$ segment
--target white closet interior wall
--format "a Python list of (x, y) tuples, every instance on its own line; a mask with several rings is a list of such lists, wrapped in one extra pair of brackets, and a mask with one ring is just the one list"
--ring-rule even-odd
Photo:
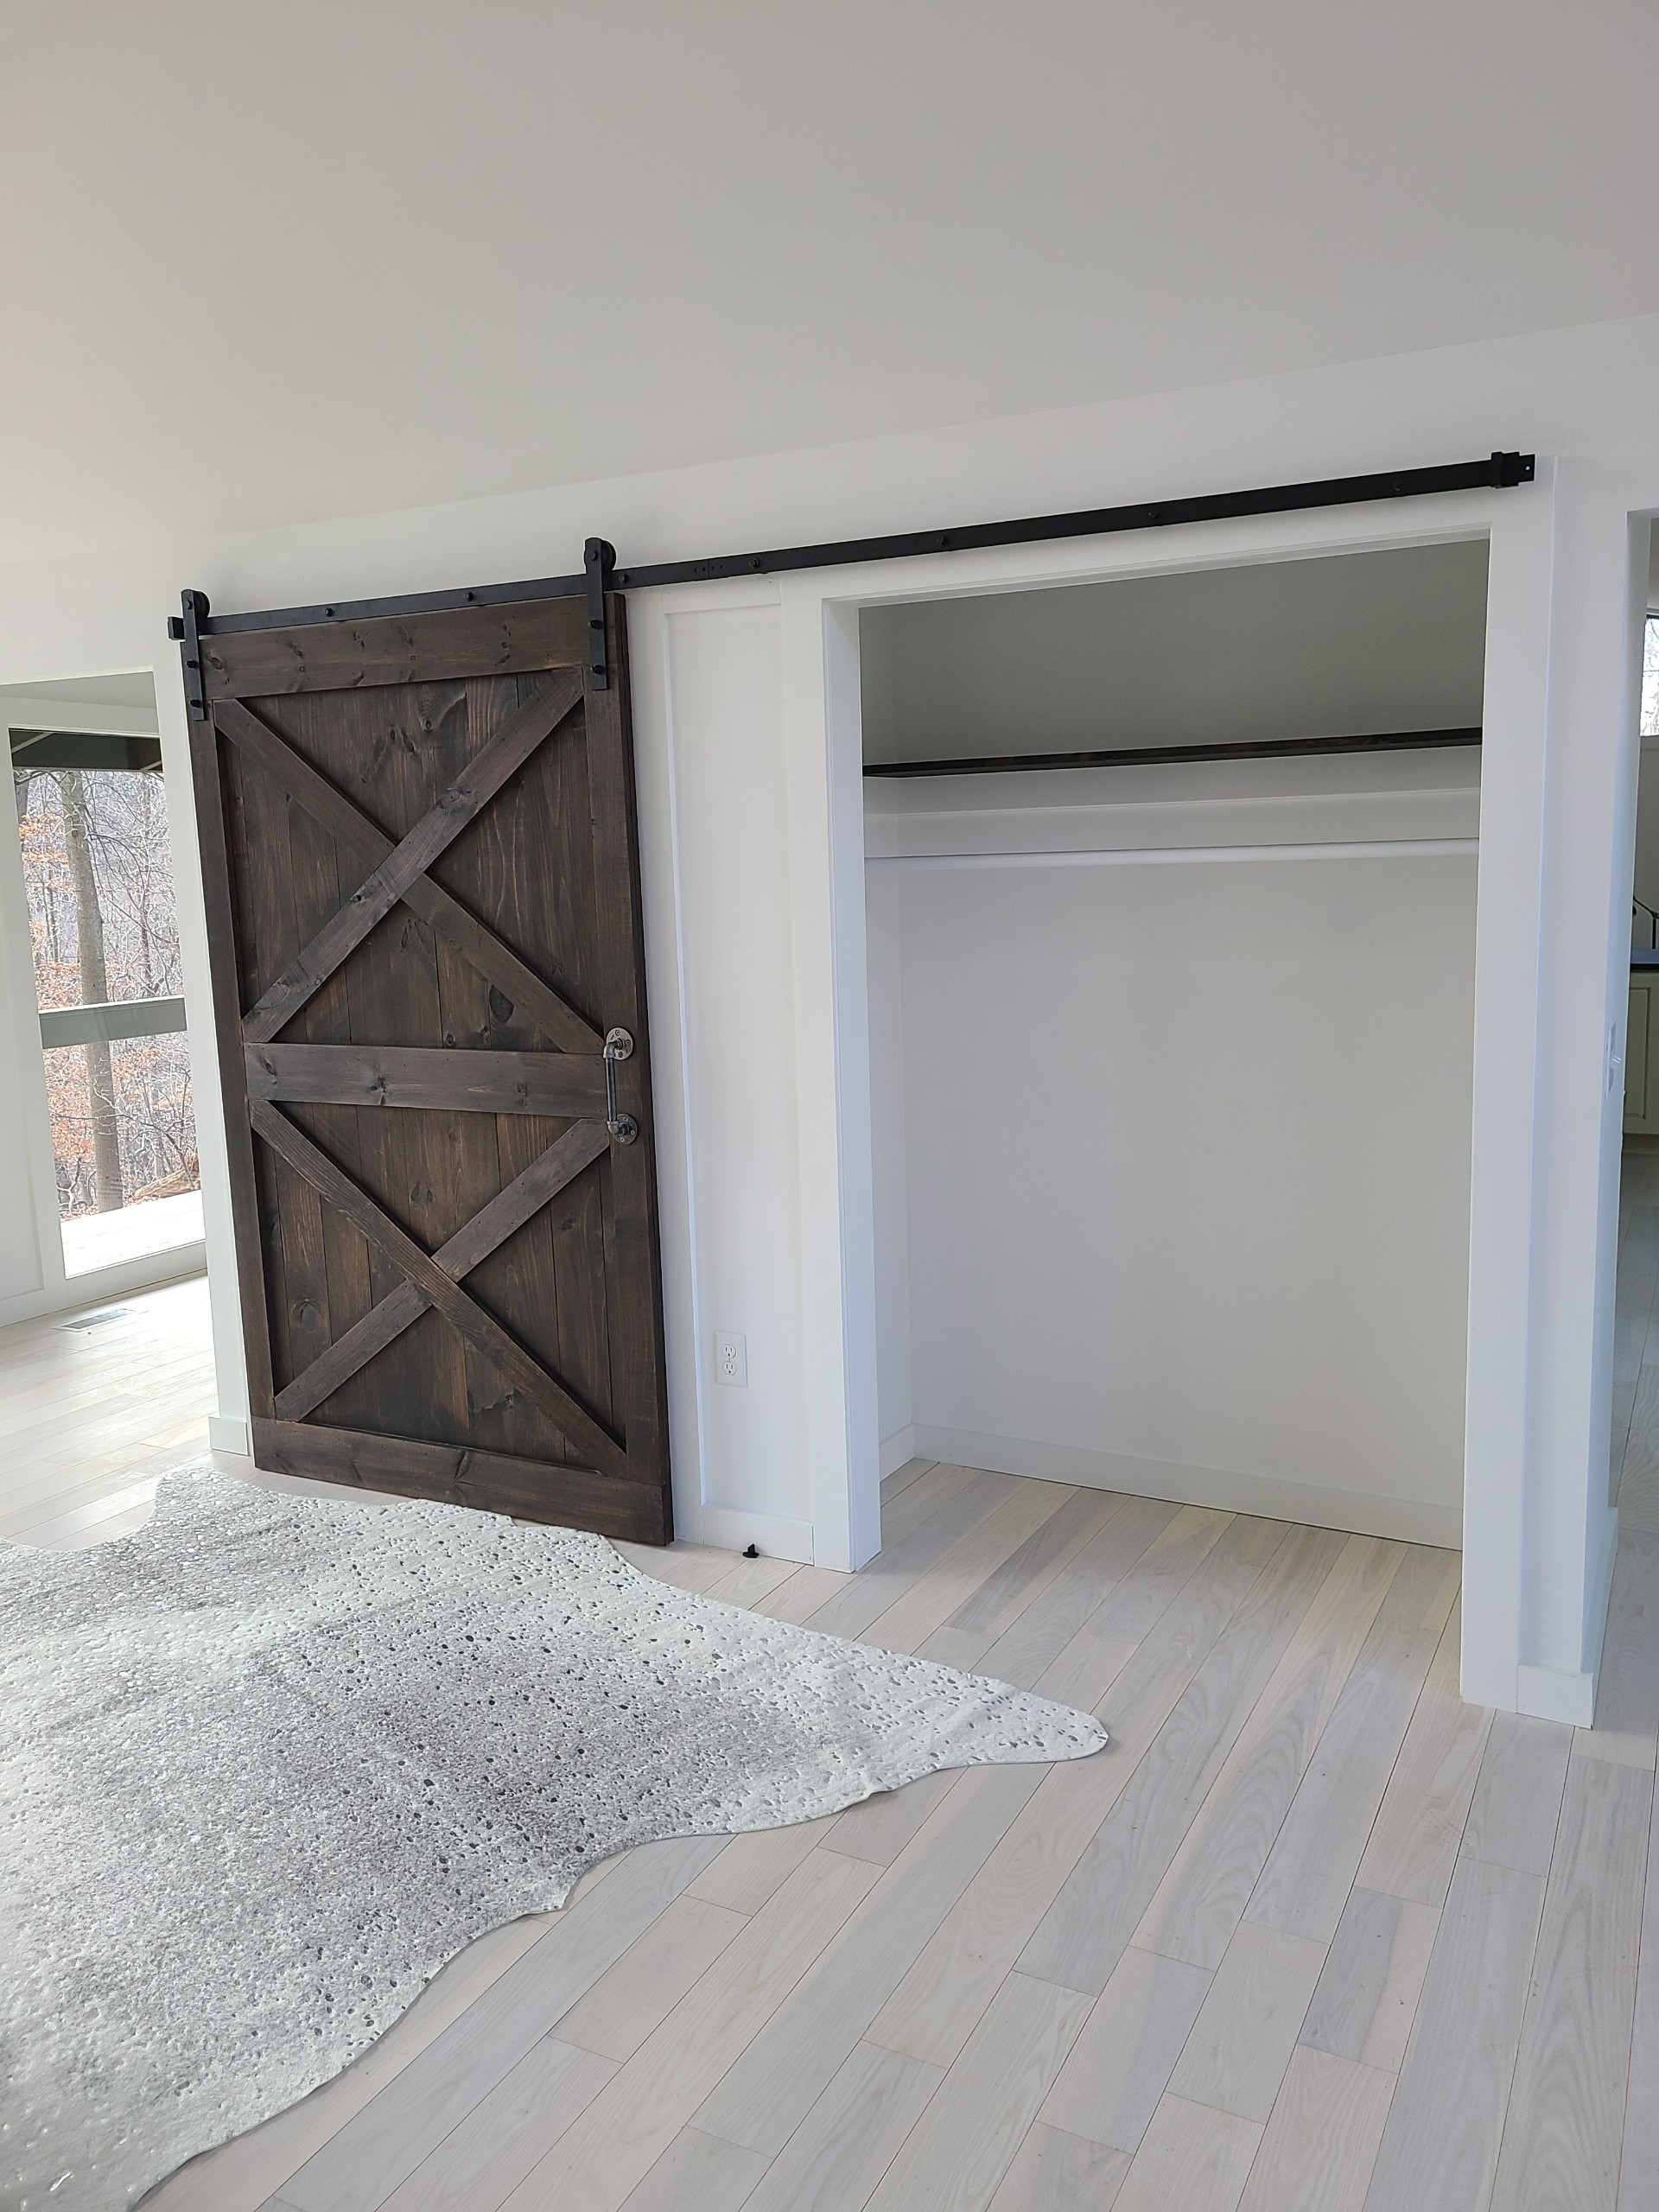
[[(866, 782), (881, 1420), (885, 1465), (925, 1455), (1444, 1544), (1460, 1540), (1478, 751), (1464, 749)], [(1465, 726), (1479, 722), (1485, 549), (1467, 543), (872, 611), (862, 622), (867, 760)]]

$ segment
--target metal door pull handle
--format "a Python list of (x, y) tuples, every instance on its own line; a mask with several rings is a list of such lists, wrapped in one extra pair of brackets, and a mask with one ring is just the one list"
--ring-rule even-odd
[(616, 1065), (632, 1057), (635, 1041), (628, 1031), (620, 1027), (607, 1030), (603, 1046), (607, 1107), (607, 1127), (611, 1136), (620, 1144), (632, 1143), (639, 1135), (639, 1126), (632, 1116), (619, 1113), (616, 1077)]

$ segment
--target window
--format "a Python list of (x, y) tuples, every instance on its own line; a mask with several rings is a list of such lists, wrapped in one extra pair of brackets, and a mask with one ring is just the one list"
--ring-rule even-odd
[(194, 1242), (201, 1236), (200, 1185), (169, 842), (156, 740), (12, 730), (11, 745), (66, 1268), (73, 1274)]

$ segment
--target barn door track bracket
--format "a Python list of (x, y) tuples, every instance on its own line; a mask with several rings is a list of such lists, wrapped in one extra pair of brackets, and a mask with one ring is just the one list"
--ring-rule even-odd
[(1007, 520), (702, 558), (618, 568), (614, 548), (601, 537), (587, 540), (582, 573), (517, 582), (216, 616), (209, 614), (204, 594), (186, 593), (186, 620), (169, 623), (169, 634), (190, 645), (197, 636), (365, 620), (579, 595), (586, 597), (589, 628), (588, 679), (591, 689), (607, 689), (610, 677), (602, 610), (605, 593), (752, 576), (1178, 526), (1182, 524), (1514, 486), (1535, 480), (1535, 456), (1530, 453), (1496, 450), (1478, 460)]
[(607, 645), (605, 595), (615, 570), (616, 548), (603, 538), (589, 537), (584, 547), (584, 569), (588, 644), (588, 671), (589, 689), (602, 691), (608, 688), (608, 663)]
[(200, 637), (209, 618), (209, 601), (205, 593), (188, 588), (181, 593), (182, 616), (168, 620), (168, 635), (182, 643), (181, 655), (188, 713), (191, 721), (200, 722), (207, 719)]

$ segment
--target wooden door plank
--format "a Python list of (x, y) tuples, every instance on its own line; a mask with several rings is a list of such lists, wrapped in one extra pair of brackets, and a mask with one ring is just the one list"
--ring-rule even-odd
[(242, 1020), (244, 1039), (258, 1043), (272, 1039), (403, 897), (410, 884), (425, 873), (579, 701), (582, 689), (576, 678), (568, 677), (531, 701), (492, 736), (458, 779), (357, 888), (346, 902), (263, 994)]
[[(640, 880), (632, 861), (636, 804), (625, 599), (610, 592), (604, 605), (611, 682), (606, 690), (586, 693), (587, 776), (594, 872), (595, 1002), (605, 1007), (605, 1021), (624, 1027), (633, 1037), (634, 1052), (616, 1068), (620, 1108), (639, 1123), (639, 1141), (613, 1152), (602, 1195), (609, 1325), (607, 1339), (617, 1402), (629, 1408), (625, 1432), (628, 1451), (639, 1464), (668, 1465), (666, 1361), (660, 1281), (654, 1141)], [(634, 1295), (622, 1297), (621, 1285), (634, 1286)]]
[[(393, 694), (289, 702), (283, 713), (297, 740), (345, 771), (387, 821), (404, 826), (419, 821), (461, 771), (485, 733), (468, 727), (463, 687), (452, 682)], [(385, 1209), (392, 1205), (397, 1223), (423, 1250), (442, 1243), (477, 1196), (480, 1174), (499, 1188), (499, 1162), (480, 1157), (487, 1147), (486, 1130), (457, 1115), (393, 1116), (317, 1106), (295, 1108), (286, 1115)], [(333, 1038), (437, 1046), (445, 1039), (438, 944), (406, 909), (370, 932), (359, 951), (308, 1005), (294, 1033), (313, 1042)], [(406, 1428), (449, 1444), (496, 1442), (474, 1433), (471, 1348), (463, 1336), (428, 1313), (340, 1394), (336, 1409), (348, 1427)], [(383, 1298), (397, 1287), (401, 1273), (385, 1251), (364, 1239), (372, 1297)], [(489, 1370), (493, 1390), (502, 1388), (498, 1371)], [(575, 1452), (550, 1450), (548, 1457), (577, 1457)]]
[(228, 1175), (234, 1233), (238, 1290), (251, 1408), (254, 1415), (270, 1415), (275, 1395), (266, 1275), (263, 1263), (260, 1204), (252, 1146), (245, 1120), (245, 1077), (241, 1049), (241, 983), (235, 955), (238, 938), (226, 819), (226, 798), (216, 739), (212, 725), (193, 725), (190, 747), (194, 806), (201, 865), (216, 1053), (226, 1122)]
[(536, 1053), (445, 1048), (319, 1044), (262, 1044), (245, 1047), (247, 1086), (251, 1098), (365, 1107), (540, 1116), (563, 1118), (604, 1116), (606, 1086), (601, 1058), (569, 1052)]
[(521, 1519), (588, 1528), (616, 1539), (667, 1541), (662, 1487), (653, 1481), (635, 1482), (578, 1466), (425, 1441), (380, 1430), (346, 1430), (312, 1422), (256, 1421), (252, 1425), (257, 1463), (275, 1471), (359, 1488), (507, 1512)]
[[(429, 876), (418, 876), (404, 889), (403, 901), (442, 938), (466, 958), (562, 1049), (577, 1052), (598, 1052), (603, 1042), (598, 1033), (541, 976), (445, 888)], [(365, 868), (383, 864), (393, 850), (393, 841), (349, 798), (238, 700), (218, 702), (213, 713), (221, 730)]]
[(587, 659), (587, 613), (582, 598), (562, 594), (543, 599), (414, 613), (319, 621), (209, 635), (201, 639), (202, 680), (208, 700), (418, 683), (472, 675), (494, 677), (516, 671), (580, 668)]

